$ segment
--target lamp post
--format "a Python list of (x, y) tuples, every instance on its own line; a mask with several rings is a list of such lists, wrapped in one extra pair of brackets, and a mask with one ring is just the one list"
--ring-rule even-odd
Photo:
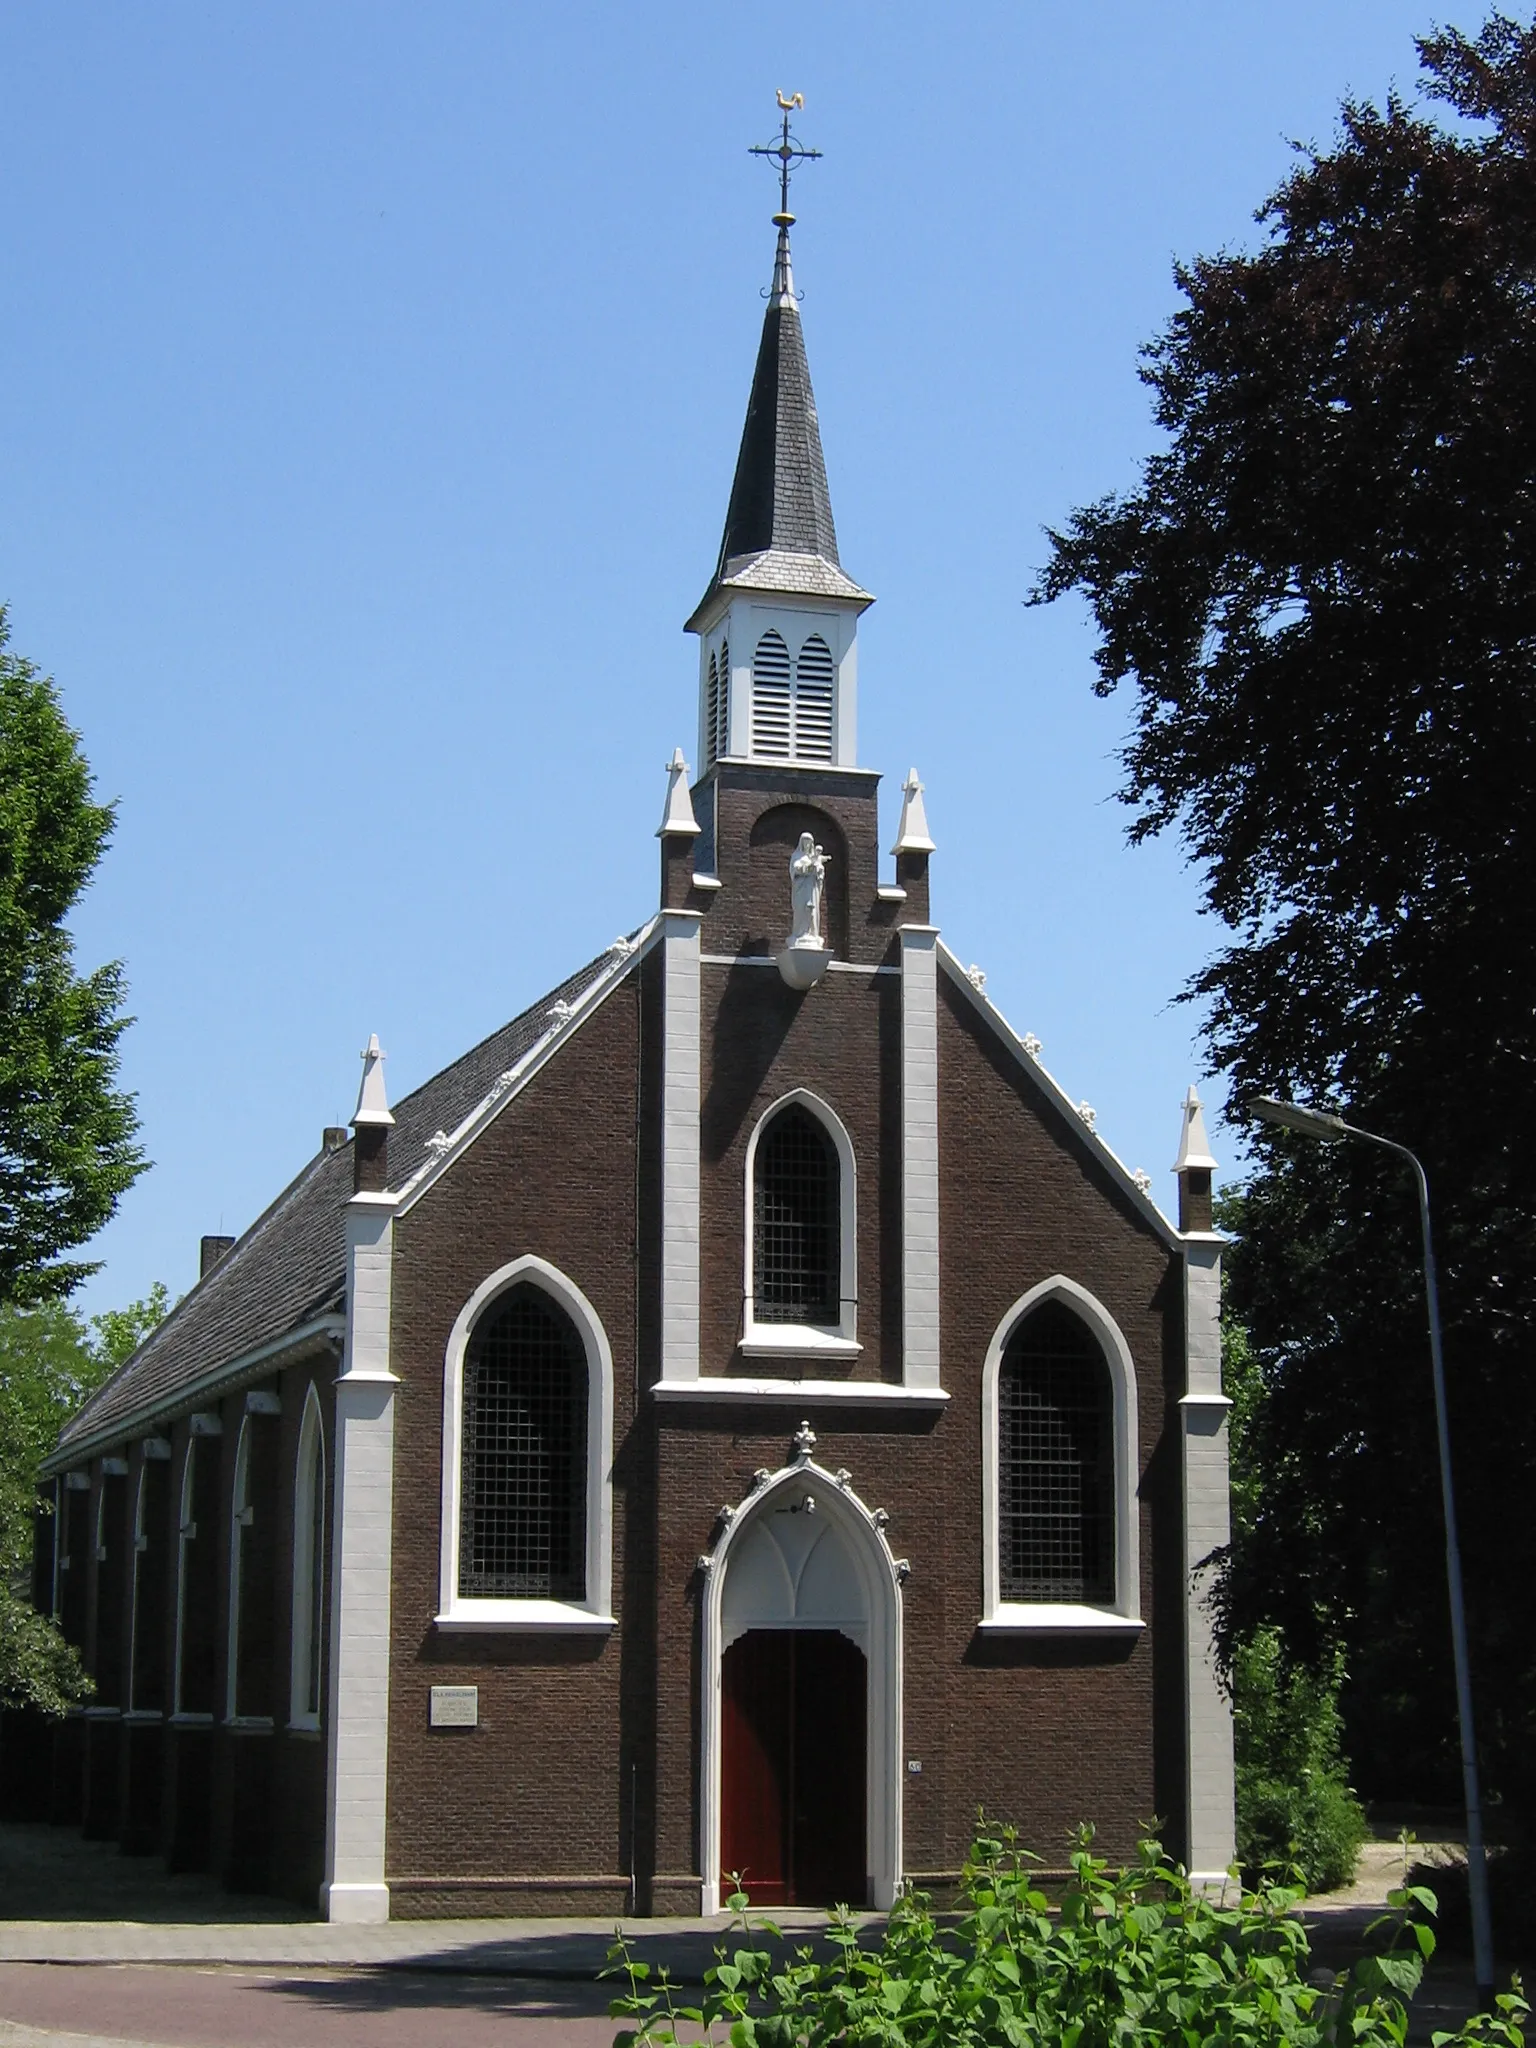
[(1436, 1272), (1432, 1244), (1427, 1176), (1418, 1157), (1404, 1145), (1352, 1125), (1336, 1115), (1259, 1095), (1247, 1103), (1248, 1110), (1263, 1121), (1330, 1142), (1352, 1137), (1381, 1147), (1409, 1163), (1415, 1177), (1419, 1203), (1445, 1532), (1446, 1559), (1466, 1818), (1469, 1886), (1475, 1973), (1480, 2000), (1491, 2011), (1495, 1990), (1495, 1969), (1479, 1783), (1477, 1768), (1461, 1564), (1455, 1510)]

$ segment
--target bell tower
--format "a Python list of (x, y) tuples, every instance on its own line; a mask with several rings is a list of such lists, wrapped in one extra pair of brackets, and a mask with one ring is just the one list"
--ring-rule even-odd
[(701, 776), (722, 762), (778, 764), (800, 770), (857, 768), (857, 617), (874, 600), (841, 567), (791, 262), (788, 190), (791, 168), (821, 153), (802, 147), (790, 132), (789, 113), (801, 96), (786, 104), (781, 94), (781, 138), (752, 152), (778, 162), (781, 191), (773, 276), (717, 565), (707, 590), (686, 625), (700, 640), (698, 763)]

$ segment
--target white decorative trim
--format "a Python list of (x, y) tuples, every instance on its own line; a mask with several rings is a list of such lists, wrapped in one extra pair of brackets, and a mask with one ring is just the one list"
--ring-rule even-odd
[(994, 1615), (982, 1619), (978, 1625), (983, 1631), (1001, 1633), (1029, 1633), (1047, 1635), (1135, 1636), (1141, 1633), (1146, 1623), (1138, 1617), (1125, 1616), (1092, 1606), (1067, 1603), (1002, 1603)]
[(900, 930), (902, 986), (901, 1035), (902, 1330), (904, 1382), (910, 1386), (938, 1386), (941, 1377), (940, 1322), (939, 1143), (937, 1049), (936, 927), (904, 925)]
[[(252, 1377), (261, 1366), (271, 1373), (291, 1359), (313, 1351), (327, 1342), (340, 1343), (346, 1327), (343, 1315), (330, 1311), (230, 1359), (176, 1389), (173, 1397), (149, 1401), (131, 1412), (130, 1418), (71, 1442), (42, 1466), (45, 1473), (57, 1472), (64, 1463), (92, 1454), (102, 1444), (121, 1441), (125, 1430), (133, 1434), (152, 1421), (166, 1421), (187, 1414), (189, 1405), (242, 1379)], [(198, 1416), (193, 1415), (194, 1434), (221, 1434), (222, 1426), (207, 1430), (198, 1426)], [(213, 1271), (222, 1273), (228, 1259)]]
[[(195, 1431), (189, 1434), (183, 1457), (180, 1477), (178, 1522), (175, 1633), (172, 1681), (172, 1720), (185, 1719), (185, 1711), (181, 1706), (183, 1679), (186, 1620), (186, 1597), (190, 1542), (196, 1541), (196, 1525), (193, 1519), (195, 1464), (201, 1434)], [(211, 1713), (198, 1712), (198, 1721), (212, 1721)]]
[(390, 1898), (388, 1886), (383, 1882), (341, 1882), (329, 1879), (321, 1889), (321, 1910), (332, 1924), (366, 1925), (387, 1923), (390, 1917)]
[(884, 1538), (882, 1513), (870, 1511), (851, 1487), (848, 1474), (828, 1473), (802, 1452), (775, 1476), (760, 1473), (749, 1499), (718, 1524), (722, 1531), (703, 1569), (700, 1780), (702, 1912), (708, 1916), (721, 1908), (721, 1658), (725, 1645), (723, 1606), (732, 1550), (783, 1488), (814, 1482), (818, 1507), (849, 1541), (848, 1548), (862, 1579), (867, 1606), (868, 1721), (867, 1725), (866, 1858), (876, 1909), (889, 1909), (900, 1889), (903, 1864), (903, 1674), (901, 1573)]
[[(1059, 1273), (1030, 1289), (1010, 1307), (995, 1330), (984, 1361), (982, 1381), (983, 1629), (1056, 1632), (1085, 1630), (1120, 1634), (1140, 1627), (1137, 1382), (1134, 1361), (1122, 1332), (1104, 1306), (1080, 1284)], [(1116, 1549), (1115, 1600), (1109, 1608), (1004, 1601), (1000, 1596), (999, 1511), (998, 1387), (1004, 1352), (1013, 1332), (1031, 1311), (1050, 1300), (1060, 1301), (1086, 1324), (1102, 1351), (1111, 1380), (1114, 1451), (1114, 1502)]]
[[(438, 1627), (459, 1630), (507, 1630), (579, 1633), (612, 1629), (612, 1475), (614, 1396), (612, 1351), (602, 1321), (584, 1293), (568, 1277), (542, 1258), (527, 1254), (501, 1267), (479, 1286), (460, 1311), (449, 1337), (444, 1368), (439, 1598)], [(587, 1596), (583, 1602), (489, 1599), (459, 1593), (459, 1545), (461, 1516), (463, 1372), (468, 1348), (476, 1324), (502, 1294), (519, 1283), (535, 1284), (570, 1318), (582, 1342), (588, 1369), (586, 1582)]]
[(545, 1013), (549, 1020), (543, 1033), (513, 1066), (498, 1076), (485, 1095), (446, 1137), (446, 1145), (429, 1144), (425, 1159), (400, 1189), (396, 1212), (405, 1215), (483, 1132), (513, 1096), (518, 1095), (623, 981), (638, 958), (650, 949), (660, 930), (661, 918), (650, 920), (622, 952), (610, 945), (605, 965), (556, 1020), (552, 1012), (562, 1004), (557, 1004)]
[(754, 1335), (740, 1339), (737, 1348), (744, 1357), (850, 1359), (862, 1354), (863, 1347), (860, 1343), (815, 1326), (799, 1325), (754, 1325)]
[(229, 1545), (229, 1590), (226, 1651), (225, 1720), (233, 1724), (239, 1717), (238, 1693), (240, 1628), (243, 1593), (243, 1530), (251, 1524), (255, 1508), (249, 1498), (252, 1413), (246, 1412), (241, 1420), (235, 1455), (231, 1501)]
[[(742, 968), (778, 968), (779, 960), (777, 955), (754, 956), (755, 955), (701, 955), (701, 965), (731, 969)], [(889, 964), (846, 961), (832, 959), (826, 962), (825, 971), (840, 974), (862, 975), (868, 977), (885, 976), (894, 977), (900, 974), (900, 968)], [(905, 890), (898, 893), (904, 901)]]
[(398, 1198), (389, 1194), (358, 1193), (347, 1210), (347, 1336), (343, 1371), (335, 1385), (331, 1558), (331, 1612), (328, 1697), (326, 1879), (321, 1892), (321, 1909), (335, 1921), (377, 1921), (389, 1918), (388, 1888), (384, 1881), (389, 1716), (395, 1376), (390, 1365), (393, 1224)]
[(1014, 1056), (1019, 1068), (1068, 1119), (1068, 1128), (1079, 1131), (1102, 1165), (1108, 1169), (1137, 1213), (1150, 1223), (1170, 1249), (1182, 1250), (1185, 1239), (1095, 1128), (1089, 1131), (1079, 1107), (1041, 1063), (1041, 1042), (1032, 1033), (1021, 1039), (987, 995), (973, 987), (961, 962), (940, 940), (937, 949), (939, 961), (954, 986), (986, 1022)]
[[(744, 1169), (744, 1232), (743, 1327), (738, 1347), (744, 1356), (852, 1357), (861, 1349), (857, 1342), (857, 1165), (852, 1141), (839, 1116), (821, 1096), (797, 1087), (776, 1099), (761, 1115), (747, 1142)], [(840, 1215), (839, 1320), (835, 1330), (824, 1326), (757, 1322), (755, 1298), (755, 1183), (756, 1155), (763, 1132), (782, 1110), (797, 1104), (804, 1107), (830, 1135), (838, 1158)]]
[(686, 1380), (698, 1377), (700, 1333), (700, 1114), (701, 1108), (700, 913), (667, 911), (660, 918), (663, 977), (661, 1196), (662, 1205), (660, 1377), (669, 1380)]
[[(289, 1728), (318, 1730), (321, 1716), (308, 1705), (311, 1677), (311, 1643), (319, 1651), (320, 1637), (313, 1625), (314, 1553), (316, 1494), (318, 1488), (321, 1522), (321, 1582), (318, 1593), (321, 1618), (324, 1614), (324, 1557), (326, 1460), (323, 1418), (317, 1391), (312, 1381), (306, 1394), (295, 1463), (293, 1515)], [(316, 1687), (316, 1699), (324, 1701), (321, 1686)]]
[(743, 1376), (702, 1376), (694, 1382), (652, 1385), (651, 1396), (661, 1402), (699, 1401), (727, 1405), (742, 1404), (839, 1405), (866, 1407), (936, 1407), (948, 1404), (950, 1394), (938, 1388), (910, 1388), (881, 1381), (846, 1381), (799, 1379), (788, 1377), (758, 1378)]
[(1227, 1415), (1230, 1402), (1221, 1392), (1220, 1307), (1222, 1246), (1206, 1239), (1188, 1244), (1185, 1258), (1186, 1394), (1181, 1401), (1185, 1600), (1185, 1711), (1187, 1822), (1184, 1861), (1193, 1869), (1224, 1872), (1235, 1856), (1233, 1729), (1230, 1703), (1219, 1682), (1210, 1609), (1210, 1556), (1230, 1539)]

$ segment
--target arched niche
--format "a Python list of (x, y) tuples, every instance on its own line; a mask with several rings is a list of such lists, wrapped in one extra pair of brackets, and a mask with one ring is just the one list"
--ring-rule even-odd
[(849, 885), (847, 845), (841, 828), (830, 814), (806, 803), (774, 805), (760, 814), (752, 825), (749, 841), (746, 939), (773, 952), (785, 943), (791, 924), (789, 862), (802, 833), (809, 832), (828, 857), (823, 899), (823, 936), (835, 957), (847, 958), (849, 938)]

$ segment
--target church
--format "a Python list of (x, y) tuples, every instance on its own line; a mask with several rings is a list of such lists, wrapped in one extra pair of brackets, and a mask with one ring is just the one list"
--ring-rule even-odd
[(696, 777), (678, 749), (663, 798), (655, 906), (622, 939), (424, 1085), (392, 1102), (378, 1040), (367, 1048), (357, 1109), (239, 1239), (205, 1239), (199, 1283), (67, 1427), (45, 1472), (34, 1595), (82, 1649), (95, 1697), (34, 1741), (31, 1810), (127, 1850), (305, 1901), (335, 1922), (469, 1915), (709, 1915), (739, 1876), (757, 1906), (888, 1906), (903, 1887), (952, 1888), (982, 1807), (1058, 1868), (1079, 1822), (1118, 1860), (1152, 1818), (1199, 1881), (1219, 1884), (1233, 1856), (1231, 1723), (1211, 1656), (1207, 1561), (1229, 1530), (1211, 1157), (1193, 1089), (1178, 1144), (1176, 1224), (1123, 1166), (943, 940), (923, 784), (908, 774), (893, 847), (877, 834), (878, 773), (858, 757), (858, 624), (873, 599), (842, 567), (792, 271), (787, 196), (719, 557), (686, 627), (698, 643)]

